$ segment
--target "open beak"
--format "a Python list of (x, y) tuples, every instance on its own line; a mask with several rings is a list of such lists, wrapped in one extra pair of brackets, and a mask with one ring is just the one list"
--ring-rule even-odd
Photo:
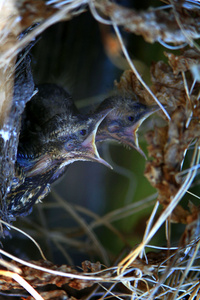
[(148, 109), (147, 109), (136, 123), (129, 127), (124, 128), (123, 132), (120, 137), (123, 142), (123, 139), (125, 143), (131, 147), (135, 149), (146, 159), (146, 155), (144, 153), (140, 148), (139, 145), (137, 132), (140, 126), (143, 122), (146, 119), (152, 114), (161, 108), (158, 107), (160, 106), (154, 105), (153, 106), (149, 106)]
[(107, 115), (111, 110), (109, 109), (110, 110), (106, 110), (97, 116), (95, 117), (100, 119), (95, 123), (95, 126), (93, 130), (90, 134), (84, 141), (82, 144), (82, 145), (86, 150), (87, 148), (87, 152), (85, 157), (92, 161), (101, 163), (106, 166), (112, 169), (113, 169), (112, 166), (103, 159), (101, 158), (99, 154), (95, 143), (96, 135), (98, 128), (100, 124)]
[(134, 148), (136, 150), (146, 159), (146, 156), (139, 146), (137, 131), (140, 125), (141, 120), (140, 120), (132, 126), (130, 127), (125, 128), (122, 134), (120, 134), (120, 140), (125, 144), (126, 144), (132, 148)]

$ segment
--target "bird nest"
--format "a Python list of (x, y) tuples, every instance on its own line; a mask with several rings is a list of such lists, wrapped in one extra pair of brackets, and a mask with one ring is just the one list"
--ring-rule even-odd
[[(102, 299), (106, 298), (131, 299), (199, 299), (199, 217), (198, 192), (200, 116), (199, 91), (200, 74), (199, 70), (200, 50), (198, 43), (200, 32), (199, 26), (200, 6), (199, 1), (166, 1), (165, 5), (138, 10), (120, 5), (108, 0), (67, 0), (36, 0), (19, 1), (10, 0), (1, 2), (0, 19), (0, 76), (1, 80), (0, 119), (1, 125), (0, 136), (1, 225), (0, 294), (1, 299), (13, 298), (26, 299)], [(36, 204), (39, 208), (35, 215), (40, 217), (41, 225), (31, 215), (13, 225), (10, 220), (6, 197), (9, 191), (15, 171), (15, 164), (20, 128), (20, 119), (26, 103), (32, 97), (32, 82), (28, 75), (13, 95), (16, 60), (19, 53), (53, 25), (59, 22), (70, 23), (83, 14), (89, 14), (100, 28), (102, 45), (106, 54), (115, 66), (123, 70), (120, 78), (114, 82), (115, 93), (126, 95), (135, 94), (149, 104), (157, 104), (160, 108), (152, 119), (144, 126), (143, 135), (146, 142), (146, 156), (144, 176), (137, 177), (138, 167), (130, 170), (130, 161), (126, 162), (124, 168), (113, 163), (113, 168), (130, 181), (129, 196), (122, 186), (123, 180), (115, 185), (117, 192), (122, 189), (118, 206), (101, 216), (82, 206), (69, 203), (54, 190), (54, 200), (44, 200), (42, 204)], [(141, 65), (130, 57), (127, 36), (131, 37), (140, 36), (145, 42), (142, 50), (146, 56), (149, 49), (159, 42), (158, 59), (145, 68), (150, 75), (145, 81), (138, 70)], [(78, 226), (64, 227), (57, 225), (56, 229), (50, 226), (57, 209), (65, 213), (71, 216)], [(66, 250), (66, 244), (79, 251), (80, 255), (87, 252), (88, 260), (83, 259), (82, 266), (78, 268), (74, 267), (77, 263), (72, 261)], [(143, 198), (131, 194), (131, 189), (137, 180), (140, 191), (147, 189), (148, 195)], [(108, 231), (108, 244), (116, 238), (121, 245), (114, 251), (103, 242)], [(134, 237), (141, 227), (145, 227), (139, 240)], [(100, 241), (98, 234), (98, 228), (106, 229)], [(56, 248), (54, 258), (49, 253), (49, 246)], [(136, 167), (138, 158), (130, 157), (131, 162)], [(47, 48), (44, 55), (54, 51), (53, 47)], [(88, 53), (83, 55), (85, 60), (91, 54), (88, 48)], [(110, 151), (106, 147), (105, 156), (109, 157)], [(58, 259), (61, 252), (63, 257), (61, 264)], [(105, 176), (103, 183), (104, 188), (108, 181)], [(120, 227), (120, 222), (124, 222), (126, 229)], [(132, 220), (131, 226), (126, 223), (126, 219)], [(154, 189), (148, 189), (149, 182)], [(124, 201), (127, 195), (131, 201)], [(102, 197), (93, 193), (95, 198)], [(48, 221), (45, 213), (48, 209)], [(123, 162), (121, 155), (119, 165)], [(8, 235), (10, 243), (7, 247)], [(45, 238), (49, 242), (43, 244)]]

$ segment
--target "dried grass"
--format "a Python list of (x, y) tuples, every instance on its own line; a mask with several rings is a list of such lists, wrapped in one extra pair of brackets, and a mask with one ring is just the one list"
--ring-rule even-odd
[[(0, 249), (1, 256), (0, 287), (2, 291), (12, 292), (15, 290), (26, 289), (32, 296), (21, 296), (21, 299), (58, 299), (75, 298), (66, 292), (64, 286), (67, 284), (74, 289), (81, 290), (87, 287), (93, 287), (87, 299), (95, 298), (102, 299), (110, 297), (121, 299), (193, 299), (199, 299), (199, 234), (199, 208), (190, 202), (188, 210), (183, 206), (181, 201), (192, 185), (198, 172), (200, 151), (199, 146), (200, 127), (199, 118), (200, 107), (199, 100), (199, 74), (198, 67), (200, 59), (199, 47), (195, 40), (199, 38), (199, 31), (200, 6), (198, 1), (190, 1), (180, 2), (171, 0), (166, 6), (137, 13), (133, 10), (119, 6), (107, 0), (97, 1), (88, 0), (54, 1), (13, 1), (1, 1), (0, 18), (0, 61), (1, 103), (0, 109), (2, 126), (1, 134), (6, 146), (7, 140), (3, 134), (11, 106), (14, 66), (17, 55), (25, 46), (51, 25), (57, 22), (71, 19), (89, 9), (94, 18), (100, 23), (113, 26), (116, 35), (115, 42), (118, 56), (120, 47), (129, 65), (130, 70), (125, 71), (120, 80), (116, 85), (120, 93), (135, 93), (149, 103), (157, 103), (161, 109), (159, 114), (166, 124), (148, 131), (146, 135), (148, 146), (148, 156), (153, 159), (146, 161), (145, 175), (153, 187), (157, 188), (157, 194), (133, 204), (129, 204), (102, 217), (78, 206), (73, 207), (55, 194), (56, 202), (53, 206), (62, 208), (76, 220), (78, 227), (70, 231), (75, 235), (86, 234), (91, 241), (91, 245), (106, 266), (96, 263), (83, 262), (83, 272), (79, 272), (72, 267), (55, 265), (46, 260), (37, 242), (24, 232), (7, 223), (8, 228), (17, 230), (32, 240), (42, 254), (42, 259), (37, 261), (25, 261)], [(147, 223), (142, 242), (114, 266), (110, 267), (108, 254), (93, 230), (100, 226), (104, 226), (117, 236), (126, 246), (126, 240), (112, 222), (125, 218), (129, 215), (133, 216), (154, 203), (154, 207)], [(119, 29), (119, 25), (132, 33), (143, 36), (146, 41), (152, 43), (157, 41), (170, 49), (183, 48), (181, 55), (164, 52), (170, 63), (158, 62), (151, 65), (151, 89), (143, 80), (130, 57)], [(32, 224), (28, 228), (32, 236), (46, 236), (70, 259), (65, 252), (63, 245), (67, 243), (87, 251), (87, 245), (73, 237), (69, 238), (67, 229), (59, 230), (51, 230)], [(184, 233), (177, 238), (177, 247), (171, 247), (171, 223), (185, 224)], [(165, 226), (167, 247), (155, 247), (150, 244), (152, 239), (163, 226)], [(19, 33), (36, 23), (35, 28), (18, 41)], [(185, 168), (185, 159), (188, 152), (192, 153), (189, 166)], [(79, 213), (92, 217), (92, 221), (88, 225)], [(43, 210), (51, 209), (53, 204), (43, 204)], [(36, 292), (41, 286), (46, 287), (47, 291)], [(47, 290), (50, 284), (54, 285), (55, 291)], [(5, 193), (7, 186), (1, 189), (1, 194)], [(2, 258), (8, 257), (8, 263)], [(1, 224), (7, 224), (2, 219)], [(3, 206), (5, 211), (5, 201)]]

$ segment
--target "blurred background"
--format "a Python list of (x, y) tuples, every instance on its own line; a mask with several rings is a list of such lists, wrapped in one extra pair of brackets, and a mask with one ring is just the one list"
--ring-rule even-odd
[[(59, 264), (80, 265), (83, 260), (88, 259), (94, 261), (98, 260), (108, 266), (117, 262), (117, 260), (134, 246), (141, 241), (148, 218), (155, 202), (155, 191), (144, 176), (145, 160), (140, 154), (133, 150), (129, 150), (118, 144), (103, 143), (97, 147), (101, 156), (113, 166), (113, 171), (100, 164), (87, 162), (77, 162), (69, 166), (65, 175), (52, 186), (52, 192), (44, 199), (42, 204), (35, 205), (32, 214), (24, 218), (20, 218), (13, 224), (28, 233), (37, 240), (49, 260)], [(56, 83), (65, 88), (72, 96), (78, 108), (83, 112), (87, 112), (95, 107), (114, 91), (114, 80), (119, 81), (121, 74), (129, 67), (121, 51), (113, 30), (110, 26), (99, 24), (89, 12), (85, 12), (70, 21), (57, 24), (46, 30), (40, 37), (38, 42), (32, 49), (32, 65), (35, 83)], [(126, 47), (138, 70), (146, 82), (150, 84), (150, 75), (149, 68), (153, 60), (166, 60), (163, 54), (163, 47), (157, 43), (152, 45), (144, 42), (143, 38), (129, 33), (121, 31)], [(11, 230), (12, 240), (5, 240), (4, 248), (25, 259), (40, 259), (38, 251), (26, 237)], [(147, 154), (147, 147), (144, 136), (146, 130), (153, 127), (157, 120), (157, 115), (153, 115), (144, 122), (139, 131), (139, 142), (143, 151)], [(145, 9), (151, 6), (161, 5), (160, 1), (145, 1), (121, 0), (116, 3), (137, 9)], [(159, 244), (164, 243), (165, 238), (164, 231), (160, 233)]]

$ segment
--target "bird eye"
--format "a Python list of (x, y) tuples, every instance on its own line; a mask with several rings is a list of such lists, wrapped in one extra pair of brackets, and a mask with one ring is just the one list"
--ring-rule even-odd
[(87, 130), (86, 129), (82, 129), (81, 131), (80, 129), (80, 133), (83, 137), (84, 136), (87, 134)]
[(128, 120), (132, 122), (134, 121), (134, 117), (132, 116), (128, 116)]

